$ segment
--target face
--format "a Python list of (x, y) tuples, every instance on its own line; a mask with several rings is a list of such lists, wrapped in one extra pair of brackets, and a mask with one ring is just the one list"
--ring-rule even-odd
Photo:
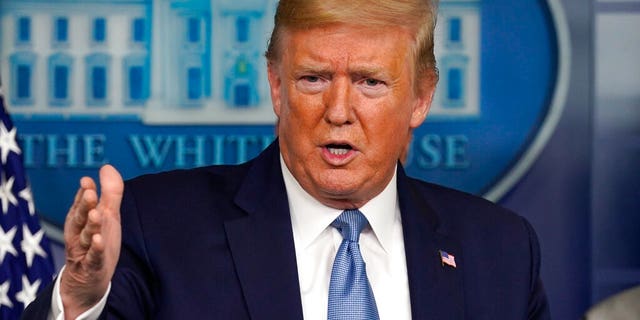
[(413, 130), (423, 122), (431, 102), (434, 86), (426, 81), (417, 84), (411, 52), (412, 40), (410, 34), (402, 28), (386, 28), (382, 31), (378, 29), (343, 25), (297, 31), (285, 31), (280, 39), (282, 56), (279, 61), (270, 63), (268, 70), (274, 110), (279, 120), (277, 127), (281, 151), (286, 165), (303, 188), (316, 199), (328, 206), (340, 209), (360, 207), (383, 190), (393, 176), (396, 164)]

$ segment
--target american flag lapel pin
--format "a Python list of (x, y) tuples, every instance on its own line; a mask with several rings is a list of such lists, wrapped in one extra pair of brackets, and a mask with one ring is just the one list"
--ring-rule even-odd
[(455, 256), (445, 251), (441, 250), (439, 250), (442, 266), (446, 265), (445, 264), (451, 267), (456, 268), (457, 266), (455, 260)]

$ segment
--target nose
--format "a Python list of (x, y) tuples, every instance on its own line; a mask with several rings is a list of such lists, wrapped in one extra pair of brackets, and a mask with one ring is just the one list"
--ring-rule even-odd
[(331, 125), (340, 126), (353, 123), (355, 119), (355, 116), (352, 103), (353, 101), (351, 94), (351, 82), (346, 79), (338, 78), (333, 81), (329, 90), (326, 91), (324, 99), (325, 103), (325, 121)]

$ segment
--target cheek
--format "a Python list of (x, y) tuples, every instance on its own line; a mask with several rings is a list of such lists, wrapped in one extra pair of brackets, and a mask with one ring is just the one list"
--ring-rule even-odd
[(375, 105), (361, 113), (360, 118), (362, 126), (372, 134), (387, 136), (385, 140), (393, 140), (393, 136), (400, 135), (409, 130), (412, 116), (408, 106), (407, 101), (394, 101), (391, 103), (387, 103)]
[(322, 121), (323, 113), (322, 100), (321, 95), (309, 95), (301, 94), (292, 90), (287, 103), (288, 106), (287, 111), (289, 116), (298, 127), (307, 127), (315, 126), (321, 119)]
[(385, 112), (375, 113), (369, 112), (366, 116), (360, 117), (363, 129), (366, 133), (369, 144), (377, 151), (376, 153), (380, 155), (397, 157), (405, 146), (410, 133), (411, 115), (407, 107), (404, 109), (400, 109), (396, 106), (387, 108)]
[(282, 104), (280, 110), (280, 121), (287, 124), (290, 128), (292, 124), (294, 124), (297, 118), (299, 118), (300, 110), (301, 103), (296, 91), (288, 86), (283, 86), (282, 93)]

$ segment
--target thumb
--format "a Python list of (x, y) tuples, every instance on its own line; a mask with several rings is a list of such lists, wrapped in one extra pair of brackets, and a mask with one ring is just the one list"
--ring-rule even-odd
[(123, 180), (119, 172), (111, 165), (104, 165), (99, 172), (99, 177), (101, 189), (101, 194), (98, 206), (103, 209), (119, 210), (122, 198), (124, 186)]

